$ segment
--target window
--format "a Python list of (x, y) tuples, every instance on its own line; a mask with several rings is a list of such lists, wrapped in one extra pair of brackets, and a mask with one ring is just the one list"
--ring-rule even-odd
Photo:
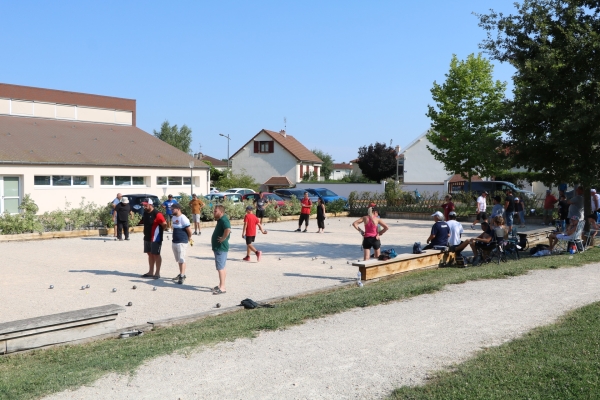
[(131, 185), (131, 177), (129, 176), (115, 176), (115, 185), (118, 186), (127, 186)]
[(176, 177), (171, 176), (169, 177), (157, 177), (157, 185), (162, 186), (174, 186), (191, 185), (191, 177), (187, 176), (188, 177), (174, 176)]
[(73, 176), (73, 186), (84, 185), (88, 185), (88, 177), (86, 176)]
[(88, 176), (74, 176), (56, 175), (51, 176), (34, 176), (34, 186), (61, 186), (65, 187), (70, 186), (88, 186)]
[(257, 153), (273, 153), (274, 151), (274, 142), (272, 141), (254, 141), (254, 152)]
[(135, 185), (144, 185), (144, 177), (134, 177), (136, 176), (132, 177), (132, 184)]
[(144, 177), (118, 176), (101, 176), (101, 185), (118, 186), (129, 186), (133, 185), (140, 186), (144, 185)]
[(101, 185), (114, 185), (114, 177), (110, 176), (101, 176)]
[(168, 177), (168, 185), (172, 186), (173, 185), (182, 185), (182, 177)]
[(165, 177), (157, 177), (157, 185), (167, 185), (167, 178)]
[(49, 176), (34, 176), (34, 185), (39, 186), (45, 185), (47, 186), (51, 185), (51, 177)]
[(183, 180), (183, 184), (186, 185), (191, 185), (192, 181), (191, 183), (191, 177), (184, 177)]

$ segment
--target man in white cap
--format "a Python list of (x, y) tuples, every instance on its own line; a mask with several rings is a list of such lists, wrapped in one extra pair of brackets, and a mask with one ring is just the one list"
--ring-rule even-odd
[(431, 249), (435, 246), (448, 246), (448, 241), (450, 234), (450, 229), (448, 225), (444, 220), (443, 214), (439, 211), (438, 211), (431, 215), (435, 222), (432, 227), (430, 235), (427, 240), (427, 245), (423, 248), (424, 250)]

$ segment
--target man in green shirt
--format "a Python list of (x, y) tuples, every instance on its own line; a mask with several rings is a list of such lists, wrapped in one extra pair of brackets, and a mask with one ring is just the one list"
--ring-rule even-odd
[(216, 268), (219, 276), (219, 285), (213, 288), (213, 295), (223, 294), (226, 293), (225, 281), (226, 279), (226, 272), (225, 268), (229, 246), (229, 238), (231, 230), (231, 226), (228, 217), (224, 213), (224, 206), (220, 205), (216, 205), (213, 210), (214, 219), (218, 222), (213, 232), (211, 240), (212, 247), (215, 257)]

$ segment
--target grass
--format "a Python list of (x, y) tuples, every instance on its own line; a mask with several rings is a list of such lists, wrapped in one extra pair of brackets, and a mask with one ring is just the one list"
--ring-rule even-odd
[(482, 351), (478, 356), (457, 366), (451, 371), (438, 372), (426, 385), (418, 387), (403, 387), (394, 391), (388, 400), (401, 399), (584, 399), (596, 399), (600, 397), (600, 303), (595, 303), (569, 313), (557, 323), (533, 330), (522, 337), (501, 346)]
[(293, 298), (283, 302), (273, 309), (242, 310), (238, 312), (207, 318), (194, 323), (155, 330), (142, 336), (126, 340), (111, 339), (82, 345), (53, 348), (8, 356), (0, 357), (0, 399), (29, 399), (88, 384), (108, 373), (131, 373), (144, 362), (155, 357), (178, 352), (188, 352), (203, 346), (236, 339), (254, 337), (262, 330), (276, 330), (300, 324), (309, 319), (314, 319), (360, 307), (366, 307), (437, 291), (450, 284), (459, 284), (470, 280), (503, 278), (523, 274), (530, 270), (577, 266), (600, 260), (600, 249), (592, 249), (571, 258), (567, 255), (537, 258), (527, 258), (517, 262), (464, 269), (449, 268), (420, 271), (400, 275), (366, 285), (362, 288), (346, 287), (308, 296)]

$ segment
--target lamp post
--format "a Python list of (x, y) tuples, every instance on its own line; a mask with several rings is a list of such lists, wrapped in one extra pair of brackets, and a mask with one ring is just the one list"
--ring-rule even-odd
[(190, 183), (190, 198), (192, 197), (193, 193), (193, 173), (194, 161), (190, 161), (189, 163), (190, 171), (190, 178), (191, 176)]
[(225, 135), (221, 133), (219, 135), (226, 138), (228, 140), (227, 145), (227, 159), (228, 169), (230, 169), (229, 149), (229, 144), (231, 139), (230, 138), (229, 134), (227, 135)]

